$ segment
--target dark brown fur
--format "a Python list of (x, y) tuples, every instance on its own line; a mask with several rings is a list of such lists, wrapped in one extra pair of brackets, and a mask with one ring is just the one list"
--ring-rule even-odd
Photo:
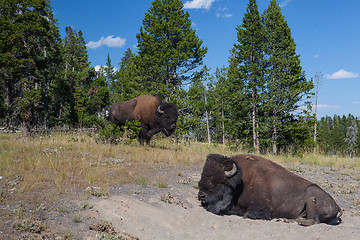
[[(340, 217), (342, 212), (340, 208), (331, 196), (315, 184), (294, 174), (277, 164), (261, 157), (250, 155), (239, 155), (229, 158), (219, 155), (208, 155), (199, 184), (199, 192), (198, 197), (201, 202), (203, 207), (212, 212), (218, 214), (235, 214), (246, 217), (256, 219), (264, 219), (281, 218), (294, 219), (300, 224), (306, 226), (322, 222), (332, 224), (337, 224), (341, 221)], [(228, 171), (231, 167), (234, 162), (237, 170), (235, 175), (230, 177), (225, 176), (224, 171)]]
[[(127, 120), (129, 121), (138, 120), (141, 124), (141, 131), (139, 134), (139, 140), (142, 145), (145, 141), (149, 144), (151, 137), (155, 134), (161, 131), (167, 136), (171, 135), (171, 133), (175, 130), (176, 126), (176, 122), (178, 117), (178, 110), (176, 105), (171, 103), (162, 103), (161, 99), (157, 96), (145, 95), (141, 95), (137, 97), (130, 100), (113, 104), (110, 109), (109, 116), (109, 120), (113, 123), (121, 126), (125, 124)], [(161, 111), (159, 112), (157, 108), (160, 106)], [(162, 111), (164, 113), (159, 113)]]

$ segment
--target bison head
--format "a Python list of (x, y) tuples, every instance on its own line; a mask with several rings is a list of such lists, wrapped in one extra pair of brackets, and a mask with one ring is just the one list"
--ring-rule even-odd
[(178, 109), (176, 105), (172, 103), (163, 103), (158, 106), (158, 107), (156, 111), (156, 120), (158, 127), (166, 136), (170, 136), (172, 134), (176, 127), (176, 123), (178, 118)]
[(215, 154), (212, 154), (207, 157), (200, 180), (198, 184), (199, 187), (198, 198), (202, 205), (206, 210), (216, 214), (227, 214), (231, 209), (232, 202), (234, 197), (234, 193), (236, 189), (240, 186), (242, 174), (240, 169), (239, 169), (234, 161), (230, 158)]

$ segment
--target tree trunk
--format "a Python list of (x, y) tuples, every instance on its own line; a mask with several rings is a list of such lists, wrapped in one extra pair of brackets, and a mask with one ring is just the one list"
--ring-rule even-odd
[(273, 141), (272, 146), (272, 152), (274, 155), (277, 154), (277, 142), (276, 144), (277, 138), (277, 129), (274, 121), (273, 125), (274, 123), (273, 128), (273, 130), (272, 143)]
[(258, 131), (257, 132), (258, 123), (256, 121), (256, 110), (257, 109), (253, 108), (252, 113), (252, 119), (253, 135), (253, 146), (255, 150), (255, 153), (259, 154), (259, 148)]
[[(44, 73), (45, 83), (45, 123), (44, 123), (46, 131), (48, 131), (49, 127), (49, 121), (50, 117), (49, 108), (49, 90), (50, 86), (48, 77), (47, 73), (47, 69), (46, 68)], [(44, 48), (44, 55), (46, 63), (46, 65), (48, 65), (46, 59), (47, 61), (47, 55), (46, 48)]]
[[(207, 128), (208, 142), (210, 146), (211, 143), (211, 138), (209, 126), (209, 119), (208, 112), (207, 108), (205, 108), (206, 110), (205, 109), (206, 121)], [(206, 90), (206, 88), (204, 92), (205, 98), (205, 105), (207, 105), (207, 101)]]
[(255, 98), (256, 96), (255, 91), (253, 88), (252, 95), (253, 102), (252, 109), (252, 119), (253, 137), (253, 146), (256, 154), (259, 154), (259, 135), (258, 130), (257, 130), (259, 126), (258, 125), (257, 120), (256, 122), (257, 116), (257, 110)]
[(224, 117), (224, 110), (222, 107), (222, 144), (225, 145), (225, 132)]
[(208, 112), (207, 109), (205, 113), (206, 115), (206, 122), (207, 128), (208, 142), (210, 146), (211, 143), (211, 138), (209, 126), (208, 116)]
[(316, 146), (317, 138), (317, 113), (318, 97), (318, 93), (320, 81), (322, 76), (321, 73), (316, 73), (315, 77), (316, 79), (316, 87), (315, 104), (315, 118), (314, 131), (314, 135), (313, 137), (315, 145), (314, 148), (314, 152), (318, 151), (317, 150), (317, 144)]
[(31, 112), (26, 112), (24, 111), (22, 119), (23, 121), (22, 132), (22, 136), (25, 137), (29, 136), (30, 132), (31, 125), (30, 127), (31, 119)]

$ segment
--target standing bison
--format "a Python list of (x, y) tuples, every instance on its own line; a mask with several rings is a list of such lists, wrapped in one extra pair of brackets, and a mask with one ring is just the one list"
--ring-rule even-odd
[(178, 116), (178, 109), (176, 105), (172, 103), (162, 103), (160, 98), (155, 96), (147, 95), (141, 95), (137, 97), (127, 101), (115, 103), (111, 106), (109, 114), (109, 120), (116, 125), (121, 126), (125, 124), (127, 120), (129, 121), (138, 120), (141, 124), (141, 130), (138, 136), (139, 140), (142, 145), (143, 145), (145, 141), (148, 145), (150, 142), (150, 140), (153, 135), (161, 131), (167, 136), (170, 136), (176, 127), (176, 123)]
[(317, 185), (290, 172), (271, 161), (258, 156), (248, 155), (238, 155), (230, 158), (220, 155), (212, 154), (207, 157), (199, 183), (199, 187), (198, 198), (205, 209), (213, 213), (221, 215), (226, 214), (234, 214), (253, 219), (265, 219), (280, 218), (293, 219), (301, 225), (307, 226), (319, 223), (337, 224), (341, 222), (340, 218), (342, 211), (332, 197)]

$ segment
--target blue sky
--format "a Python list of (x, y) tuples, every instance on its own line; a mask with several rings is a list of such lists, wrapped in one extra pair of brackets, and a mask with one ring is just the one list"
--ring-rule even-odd
[[(297, 46), (297, 52), (300, 56), (301, 64), (308, 79), (315, 78), (315, 74), (319, 72), (322, 76), (319, 89), (318, 112), (318, 117), (350, 114), (360, 117), (360, 21), (358, 17), (360, 6), (360, 0), (329, 0), (325, 1), (313, 0), (278, 0), (293, 37)], [(114, 66), (117, 67), (125, 51), (129, 48), (136, 53), (137, 36), (145, 14), (150, 7), (152, 0), (52, 0), (53, 12), (58, 21), (58, 25), (63, 38), (66, 25), (82, 31), (88, 48), (89, 60), (93, 66), (105, 65), (108, 52)], [(236, 42), (236, 26), (241, 25), (249, 0), (183, 0), (185, 11), (189, 12), (193, 28), (208, 50), (204, 63), (214, 71), (216, 67), (228, 66), (229, 51)], [(270, 0), (257, 0), (259, 10), (261, 14), (268, 7)]]

